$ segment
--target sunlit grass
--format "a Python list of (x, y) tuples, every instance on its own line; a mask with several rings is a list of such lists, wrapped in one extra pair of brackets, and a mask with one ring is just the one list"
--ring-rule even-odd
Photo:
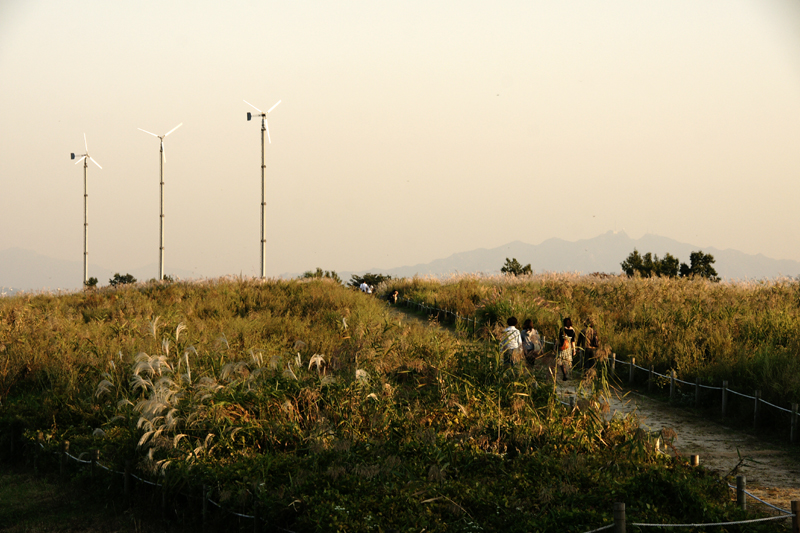
[[(168, 283), (63, 295), (26, 295), (0, 300), (0, 334), (5, 366), (0, 379), (0, 424), (54, 449), (66, 438), (74, 450), (100, 449), (102, 461), (119, 468), (132, 459), (138, 472), (171, 486), (212, 486), (213, 496), (226, 505), (251, 506), (259, 500), (269, 521), (296, 530), (368, 530), (375, 524), (396, 529), (461, 530), (480, 525), (486, 530), (530, 531), (545, 530), (584, 531), (611, 521), (607, 486), (617, 487), (613, 498), (652, 504), (640, 516), (719, 517), (733, 512), (713, 476), (657, 454), (640, 432), (635, 417), (606, 420), (603, 393), (608, 390), (604, 366), (584, 381), (578, 409), (568, 410), (557, 400), (554, 383), (546, 372), (503, 365), (498, 344), (488, 334), (478, 339), (401, 317), (380, 300), (325, 280), (289, 281), (223, 280), (196, 284)], [(587, 302), (599, 303), (607, 292), (617, 299), (633, 298), (625, 292), (664, 290), (635, 281), (629, 289), (619, 281), (553, 275), (529, 280), (461, 278), (443, 284), (429, 280), (391, 281), (409, 296), (439, 299), (439, 305), (487, 318), (509, 312), (533, 316), (541, 328)], [(684, 496), (660, 504), (661, 493), (641, 491), (649, 476), (683, 492)], [(614, 319), (598, 305), (594, 307), (601, 331)]]

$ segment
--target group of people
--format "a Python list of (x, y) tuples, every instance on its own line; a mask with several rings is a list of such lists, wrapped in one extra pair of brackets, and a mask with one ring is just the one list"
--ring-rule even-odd
[[(587, 319), (584, 323), (585, 328), (578, 333), (574, 330), (571, 318), (565, 317), (556, 339), (555, 350), (555, 361), (556, 371), (564, 381), (570, 380), (573, 363), (573, 358), (577, 356), (579, 350), (583, 351), (584, 368), (590, 368), (594, 366), (596, 350), (600, 347), (600, 340), (594, 328), (593, 320)], [(532, 319), (526, 319), (521, 331), (517, 329), (518, 319), (512, 316), (507, 321), (508, 326), (504, 331), (503, 340), (504, 360), (506, 364), (516, 364), (524, 360), (531, 363), (544, 352), (544, 347), (539, 334), (533, 327)]]

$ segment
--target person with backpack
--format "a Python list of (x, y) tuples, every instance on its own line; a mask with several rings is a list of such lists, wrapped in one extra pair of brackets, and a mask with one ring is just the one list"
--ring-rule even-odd
[(571, 318), (565, 317), (563, 320), (563, 326), (559, 331), (556, 348), (557, 352), (555, 363), (557, 367), (557, 374), (560, 370), (564, 381), (569, 381), (571, 373), (573, 357), (575, 350), (576, 333), (573, 328)]
[(522, 340), (520, 332), (516, 327), (518, 320), (513, 316), (508, 318), (507, 323), (508, 327), (503, 332), (503, 339), (502, 343), (504, 363), (513, 365), (520, 361), (522, 357)]
[(539, 333), (535, 330), (531, 319), (526, 319), (521, 330), (521, 336), (523, 349), (523, 353), (528, 363), (532, 365), (535, 359), (542, 351), (542, 342)]

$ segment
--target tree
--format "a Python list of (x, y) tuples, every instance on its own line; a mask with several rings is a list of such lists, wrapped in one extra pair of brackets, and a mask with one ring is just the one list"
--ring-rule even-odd
[(116, 272), (113, 277), (109, 280), (109, 284), (113, 287), (118, 287), (119, 285), (132, 284), (137, 282), (136, 278), (128, 273), (123, 276)]
[(515, 258), (512, 259), (506, 258), (505, 264), (501, 269), (502, 274), (511, 274), (515, 276), (530, 274), (532, 274), (532, 269), (530, 264), (523, 267), (519, 261)]
[(301, 277), (301, 279), (307, 279), (324, 278), (331, 279), (335, 281), (341, 285), (342, 281), (338, 274), (334, 271), (323, 271), (321, 268), (317, 267), (315, 271), (306, 271)]
[(710, 254), (706, 254), (701, 251), (697, 251), (690, 254), (690, 260), (691, 266), (682, 263), (680, 266), (680, 273), (681, 277), (690, 277), (694, 276), (708, 279), (711, 281), (719, 281), (718, 274), (711, 264), (715, 263), (715, 258)]
[(679, 268), (679, 260), (667, 252), (662, 260), (659, 257), (648, 252), (643, 257), (635, 248), (634, 251), (620, 264), (624, 272), (630, 277), (634, 276), (636, 272), (643, 277), (661, 276), (662, 277), (677, 277)]
[(91, 277), (86, 281), (84, 283), (85, 287), (91, 289), (97, 288), (96, 287), (98, 283), (98, 279), (95, 277)]
[(355, 274), (351, 275), (351, 279), (348, 284), (349, 286), (357, 288), (364, 282), (371, 286), (376, 286), (385, 281), (393, 279), (390, 275), (376, 274), (367, 273), (362, 276), (359, 276)]
[(679, 268), (679, 260), (675, 257), (668, 253), (666, 253), (664, 257), (659, 260), (657, 255), (654, 258), (655, 273), (659, 276), (672, 278), (678, 276)]

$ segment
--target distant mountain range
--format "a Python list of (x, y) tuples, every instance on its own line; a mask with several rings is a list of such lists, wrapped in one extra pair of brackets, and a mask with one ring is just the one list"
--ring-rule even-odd
[[(564, 271), (585, 273), (602, 272), (615, 274), (621, 272), (620, 264), (635, 248), (642, 254), (650, 252), (662, 257), (667, 252), (688, 264), (690, 253), (699, 250), (713, 255), (716, 261), (714, 266), (720, 277), (727, 280), (770, 279), (782, 276), (795, 277), (800, 276), (800, 261), (771, 259), (761, 254), (753, 255), (733, 250), (722, 250), (683, 243), (664, 237), (648, 234), (639, 239), (631, 239), (625, 232), (610, 232), (592, 238), (572, 242), (554, 238), (535, 245), (517, 241), (493, 249), (479, 249), (459, 253), (424, 264), (386, 269), (376, 268), (365, 271), (340, 272), (341, 279), (347, 283), (353, 273), (371, 272), (388, 274), (394, 277), (431, 276), (441, 277), (456, 273), (482, 272), (498, 274), (506, 258), (515, 258), (524, 265), (530, 264), (534, 272), (559, 272)], [(79, 288), (83, 270), (83, 262), (59, 260), (17, 247), (0, 251), (0, 293), (12, 294), (20, 290), (73, 290)], [(158, 269), (156, 263), (121, 273), (130, 273), (140, 281), (154, 278)], [(90, 275), (98, 278), (100, 285), (105, 285), (115, 272), (90, 263)], [(168, 274), (185, 279), (198, 276), (184, 269), (170, 269)], [(299, 274), (286, 274), (281, 277), (297, 277)]]
[[(19, 248), (11, 248), (0, 251), (0, 296), (4, 293), (10, 295), (20, 291), (54, 290), (75, 290), (80, 288), (83, 277), (83, 261), (67, 261), (46, 256), (32, 251)], [(116, 272), (123, 274), (130, 273), (139, 281), (145, 281), (157, 277), (159, 267), (156, 263), (125, 271), (115, 271), (90, 263), (89, 268), (89, 276), (98, 278), (99, 285), (106, 285)], [(180, 269), (170, 269), (166, 274), (183, 278), (191, 277), (191, 272)]]
[[(621, 272), (620, 264), (635, 248), (642, 254), (650, 252), (662, 258), (667, 252), (689, 265), (690, 252), (699, 250), (713, 255), (716, 261), (714, 267), (720, 277), (727, 280), (770, 279), (782, 276), (794, 277), (800, 275), (800, 262), (789, 260), (775, 260), (761, 254), (753, 255), (734, 250), (721, 250), (711, 247), (701, 247), (676, 241), (665, 237), (648, 234), (638, 239), (633, 239), (623, 232), (610, 231), (596, 237), (572, 242), (554, 238), (535, 245), (517, 241), (493, 249), (480, 249), (456, 254), (424, 264), (387, 269), (373, 269), (368, 272), (389, 274), (394, 277), (429, 276), (440, 277), (455, 273), (483, 272), (488, 273), (499, 273), (507, 258), (515, 258), (523, 265), (530, 264), (534, 272), (560, 272), (564, 271), (586, 273), (601, 272), (617, 274)], [(341, 273), (343, 281), (349, 279), (352, 273)]]

